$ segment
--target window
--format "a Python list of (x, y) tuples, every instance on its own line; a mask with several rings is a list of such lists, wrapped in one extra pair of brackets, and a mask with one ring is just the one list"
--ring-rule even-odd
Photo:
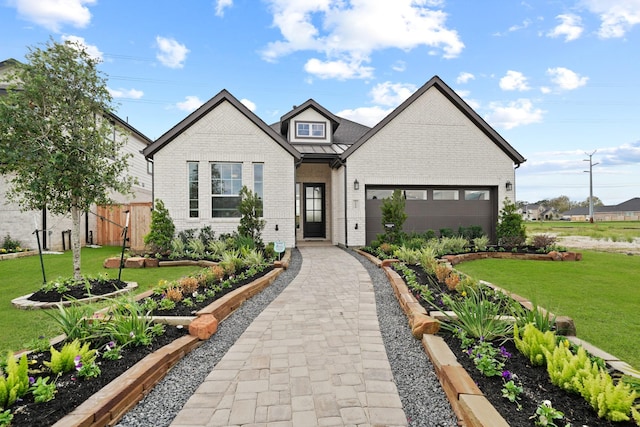
[(490, 194), (489, 190), (465, 190), (465, 200), (490, 200)]
[(417, 190), (409, 189), (404, 191), (406, 200), (427, 200), (427, 191), (425, 190)]
[(188, 174), (189, 213), (189, 218), (199, 218), (199, 213), (198, 185), (199, 181), (198, 178), (199, 164), (196, 162), (187, 162)]
[(459, 200), (459, 190), (433, 190), (433, 200)]
[(263, 204), (264, 194), (263, 185), (264, 173), (263, 175), (264, 169), (264, 163), (254, 163), (253, 167), (254, 169), (254, 194), (259, 197), (260, 201), (259, 211), (257, 213), (259, 217), (263, 217)]
[(325, 138), (325, 123), (317, 122), (296, 122), (296, 137), (309, 138)]
[(239, 193), (242, 187), (242, 163), (211, 163), (211, 182), (212, 204), (212, 217), (239, 217), (240, 215), (238, 208), (240, 201)]

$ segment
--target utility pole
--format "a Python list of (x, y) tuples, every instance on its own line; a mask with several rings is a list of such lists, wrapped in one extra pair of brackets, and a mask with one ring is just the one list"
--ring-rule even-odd
[(594, 150), (591, 154), (585, 152), (586, 155), (589, 156), (589, 159), (583, 159), (589, 162), (589, 171), (583, 171), (589, 173), (589, 219), (590, 223), (593, 223), (594, 208), (593, 203), (593, 188), (592, 171), (593, 167), (600, 163), (593, 163), (592, 157), (596, 152), (598, 150)]

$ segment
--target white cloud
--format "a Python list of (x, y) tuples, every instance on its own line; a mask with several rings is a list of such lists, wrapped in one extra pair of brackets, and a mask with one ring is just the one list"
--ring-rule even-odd
[(513, 32), (528, 28), (531, 24), (533, 22), (529, 19), (527, 19), (523, 21), (522, 24), (516, 25), (511, 26), (508, 30), (509, 32)]
[(521, 72), (510, 70), (508, 70), (506, 75), (500, 79), (499, 85), (502, 90), (509, 91), (517, 90), (518, 91), (526, 91), (530, 89), (527, 83), (527, 79)]
[(378, 84), (371, 89), (370, 93), (375, 104), (395, 107), (402, 103), (414, 93), (416, 89), (415, 85), (411, 84), (393, 83), (388, 81), (383, 83)]
[(304, 67), (306, 72), (322, 79), (334, 79), (343, 80), (357, 78), (370, 78), (373, 74), (373, 68), (371, 67), (363, 66), (360, 61), (354, 61), (348, 62), (343, 60), (327, 61), (322, 61), (316, 58), (313, 58), (308, 60)]
[(107, 88), (112, 97), (115, 98), (139, 99), (144, 95), (144, 92), (136, 89), (122, 89), (124, 88), (117, 89)]
[(573, 90), (585, 85), (588, 81), (588, 77), (583, 77), (573, 71), (563, 67), (559, 67), (555, 68), (548, 68), (547, 73), (551, 78), (552, 82), (556, 84), (559, 89), (564, 90)]
[(187, 49), (185, 45), (181, 44), (174, 39), (157, 36), (156, 41), (159, 51), (156, 55), (156, 58), (164, 65), (170, 68), (182, 68), (186, 59), (187, 53), (189, 53), (189, 49)]
[(60, 38), (65, 42), (67, 41), (72, 43), (72, 47), (84, 49), (85, 52), (92, 58), (99, 61), (103, 61), (103, 54), (96, 45), (91, 45), (87, 44), (84, 38), (76, 36), (70, 35), (64, 35)]
[[(283, 39), (268, 43), (262, 53), (264, 60), (274, 61), (281, 57), (297, 51), (309, 51), (323, 53), (327, 58), (320, 60), (316, 58), (312, 65), (341, 63), (353, 65), (368, 62), (373, 51), (394, 48), (407, 51), (420, 46), (425, 46), (440, 53), (444, 58), (453, 58), (459, 55), (464, 47), (457, 32), (448, 28), (446, 24), (447, 14), (436, 8), (442, 6), (441, 1), (410, 0), (380, 1), (294, 0), (268, 0), (269, 7), (273, 15), (273, 26), (280, 30)], [(368, 78), (372, 72), (353, 72), (349, 78)], [(343, 73), (325, 73), (329, 76), (335, 74), (336, 78), (346, 78)]]
[(459, 84), (464, 84), (471, 80), (475, 80), (475, 76), (471, 73), (467, 72), (461, 72), (456, 79), (456, 83)]
[(245, 98), (244, 98), (240, 100), (241, 103), (247, 107), (250, 111), (254, 112), (256, 109), (256, 104), (253, 102)]
[(96, 3), (96, 0), (9, 0), (8, 5), (16, 8), (19, 16), (28, 21), (33, 22), (54, 32), (59, 32), (61, 27), (68, 24), (78, 28), (83, 28), (87, 26), (91, 19), (91, 14), (89, 10), (85, 5), (92, 5)]
[(564, 36), (566, 42), (578, 39), (581, 35), (583, 31), (581, 17), (573, 14), (562, 14), (555, 17), (562, 22), (551, 31), (546, 34), (550, 37), (560, 37)]
[(518, 99), (518, 100), (510, 102), (505, 105), (499, 102), (492, 102), (489, 106), (491, 112), (487, 115), (486, 120), (493, 126), (509, 129), (514, 128), (518, 126), (542, 122), (544, 111), (534, 107), (532, 102), (528, 99)]
[(371, 107), (362, 107), (354, 109), (347, 109), (337, 112), (336, 115), (370, 127), (375, 125), (394, 110), (393, 108), (385, 109), (378, 106)]
[(201, 106), (204, 102), (196, 96), (186, 96), (184, 101), (176, 103), (177, 108), (183, 111), (191, 112), (195, 110)]
[(400, 72), (404, 72), (406, 69), (406, 63), (403, 61), (397, 61), (392, 65), (392, 69), (395, 71)]
[(624, 37), (627, 32), (634, 26), (640, 23), (640, 0), (618, 0), (614, 1), (608, 0), (583, 0), (582, 2), (590, 12), (600, 16), (601, 24), (598, 35), (603, 38), (617, 38)]
[(220, 16), (220, 17), (224, 16), (224, 9), (232, 6), (233, 4), (233, 0), (217, 0), (216, 3), (216, 13), (215, 11), (216, 16)]

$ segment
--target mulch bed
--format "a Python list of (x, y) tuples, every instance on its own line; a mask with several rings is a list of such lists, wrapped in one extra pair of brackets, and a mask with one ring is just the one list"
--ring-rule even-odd
[(127, 287), (127, 283), (116, 279), (104, 280), (100, 280), (90, 279), (90, 295), (87, 291), (87, 288), (83, 285), (76, 285), (69, 288), (69, 290), (62, 293), (55, 291), (46, 292), (42, 290), (39, 290), (32, 294), (28, 299), (33, 301), (44, 302), (56, 302), (65, 301), (70, 298), (75, 299), (81, 299), (90, 297), (104, 295)]
[[(164, 334), (155, 338), (150, 346), (128, 347), (123, 348), (121, 352), (122, 358), (118, 360), (96, 359), (102, 372), (99, 377), (88, 379), (79, 379), (74, 372), (66, 373), (55, 379), (57, 386), (57, 392), (53, 400), (43, 403), (35, 403), (30, 393), (25, 396), (11, 407), (14, 416), (11, 427), (29, 427), (50, 426), (66, 415), (139, 361), (163, 346), (188, 333), (187, 328), (180, 328), (173, 326), (166, 326)], [(45, 353), (33, 353), (28, 356), (28, 360), (35, 360), (36, 364), (30, 365), (30, 371), (41, 369), (43, 360), (49, 360), (50, 356), (48, 352)]]
[[(570, 422), (572, 426), (632, 427), (637, 425), (633, 422), (613, 422), (598, 418), (596, 413), (584, 399), (579, 394), (571, 394), (552, 384), (544, 367), (533, 366), (516, 348), (513, 340), (509, 340), (502, 344), (512, 356), (505, 362), (505, 369), (516, 375), (524, 390), (519, 401), (522, 408), (517, 411), (517, 406), (501, 395), (504, 382), (501, 376), (487, 377), (480, 372), (475, 366), (472, 359), (462, 350), (459, 339), (444, 330), (439, 333), (456, 356), (459, 362), (469, 374), (485, 396), (511, 427), (530, 427), (535, 425), (534, 420), (529, 418), (535, 413), (538, 406), (545, 400), (549, 400), (554, 408), (564, 413), (564, 420), (557, 420), (556, 425), (563, 426)], [(418, 266), (409, 266), (416, 274), (418, 281), (422, 284), (429, 284), (426, 273)], [(434, 295), (436, 301), (441, 300), (442, 293), (450, 293), (443, 285), (443, 289), (430, 287)], [(420, 299), (419, 295), (414, 295), (429, 312), (435, 309)]]

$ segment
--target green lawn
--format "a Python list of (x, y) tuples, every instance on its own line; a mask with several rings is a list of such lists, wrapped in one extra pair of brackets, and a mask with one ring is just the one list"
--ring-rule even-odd
[(534, 221), (530, 222), (525, 222), (528, 237), (537, 234), (552, 233), (561, 236), (587, 236), (596, 239), (600, 239), (625, 242), (631, 242), (635, 239), (640, 238), (640, 222), (636, 221), (596, 222), (595, 223), (571, 221)]
[[(23, 349), (28, 342), (41, 336), (49, 338), (61, 334), (49, 317), (44, 314), (43, 310), (21, 310), (14, 308), (11, 304), (12, 299), (38, 290), (42, 284), (42, 274), (38, 255), (17, 259), (0, 261), (0, 352)], [(121, 279), (127, 281), (136, 281), (139, 286), (137, 292), (141, 292), (154, 286), (161, 279), (173, 280), (186, 275), (199, 269), (196, 267), (165, 267), (152, 269), (123, 269)], [(107, 270), (102, 267), (103, 262), (106, 258), (120, 255), (120, 249), (116, 247), (105, 247), (97, 249), (82, 248), (82, 273), (86, 275), (96, 275), (100, 273), (106, 273), (113, 278), (117, 278), (118, 270), (114, 269)], [(44, 255), (44, 262), (47, 281), (60, 277), (72, 277), (72, 261), (71, 252), (67, 251), (64, 255)]]
[(582, 251), (584, 260), (577, 262), (556, 262), (489, 259), (468, 262), (457, 265), (457, 269), (477, 279), (485, 280), (527, 298), (558, 315), (566, 315), (574, 319), (579, 337), (620, 358), (636, 368), (640, 368), (640, 287), (638, 283), (638, 274), (640, 270), (640, 257), (620, 254), (588, 251)]

